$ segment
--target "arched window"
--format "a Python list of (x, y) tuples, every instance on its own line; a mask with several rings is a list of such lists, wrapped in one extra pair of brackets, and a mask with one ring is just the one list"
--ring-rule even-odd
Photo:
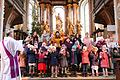
[(81, 34), (83, 38), (86, 32), (89, 32), (89, 13), (88, 0), (84, 0), (81, 4), (80, 8), (81, 6), (80, 11), (80, 17), (81, 15), (80, 22), (81, 20), (82, 29)]

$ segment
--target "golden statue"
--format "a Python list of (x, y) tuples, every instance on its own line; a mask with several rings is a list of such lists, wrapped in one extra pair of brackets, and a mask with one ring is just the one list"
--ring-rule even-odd
[(69, 21), (69, 17), (68, 19), (67, 17), (68, 23), (67, 27), (69, 36), (74, 34), (74, 27), (70, 20)]
[(80, 21), (77, 21), (76, 27), (77, 31), (77, 34), (81, 34), (81, 29), (82, 31), (81, 27), (82, 29), (82, 24), (81, 26)]
[(62, 28), (62, 23), (63, 23), (60, 17), (60, 16), (59, 12), (57, 17), (56, 15), (56, 30), (59, 31), (63, 31)]
[(44, 28), (45, 24), (44, 21), (41, 21), (41, 28), (42, 34), (44, 32)]
[(47, 20), (46, 23), (44, 26), (44, 30), (48, 33), (50, 33), (50, 27)]

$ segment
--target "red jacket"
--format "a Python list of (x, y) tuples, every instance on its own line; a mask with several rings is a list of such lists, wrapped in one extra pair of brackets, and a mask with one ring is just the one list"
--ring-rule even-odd
[(109, 62), (108, 53), (106, 52), (100, 52), (101, 60), (101, 67), (104, 68), (109, 68)]
[(89, 51), (83, 51), (82, 54), (82, 64), (88, 63), (89, 65), (89, 58), (88, 54), (89, 56)]

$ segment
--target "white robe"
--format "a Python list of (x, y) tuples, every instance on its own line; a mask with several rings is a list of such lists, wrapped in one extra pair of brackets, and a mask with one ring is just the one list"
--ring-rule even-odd
[[(20, 73), (20, 67), (19, 70), (19, 76), (15, 78), (11, 78), (10, 69), (10, 61), (5, 51), (1, 40), (0, 44), (0, 48), (1, 60), (1, 78), (0, 76), (1, 79), (0, 80), (21, 80)], [(15, 56), (17, 50), (23, 51), (24, 50), (22, 46), (19, 41), (17, 41), (14, 39), (10, 37), (5, 37), (4, 40), (4, 44), (7, 49), (12, 55), (13, 56)]]

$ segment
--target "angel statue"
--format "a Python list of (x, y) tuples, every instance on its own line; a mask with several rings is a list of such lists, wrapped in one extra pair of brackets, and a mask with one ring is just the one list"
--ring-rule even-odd
[(50, 27), (47, 20), (46, 23), (44, 26), (44, 30), (48, 33), (50, 33)]
[(79, 34), (81, 34), (81, 31), (82, 29), (81, 30), (82, 26), (80, 23), (81, 22), (77, 20), (76, 28), (77, 30), (77, 34), (81, 35)]

